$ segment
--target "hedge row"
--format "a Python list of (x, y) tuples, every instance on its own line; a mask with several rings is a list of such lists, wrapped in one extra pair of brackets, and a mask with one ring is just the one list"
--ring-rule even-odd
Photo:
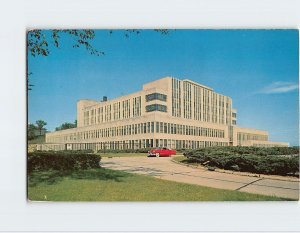
[(92, 168), (98, 168), (101, 158), (99, 155), (80, 152), (80, 151), (75, 152), (61, 151), (57, 152), (53, 151), (45, 151), (43, 152), (36, 152), (28, 153), (27, 166), (28, 172), (31, 173), (32, 171), (39, 170), (43, 171), (48, 170), (70, 171), (73, 170), (80, 170)]
[(232, 154), (224, 153), (210, 154), (202, 152), (196, 151), (191, 151), (184, 154), (189, 160), (191, 162), (196, 162), (206, 166), (212, 167), (216, 167), (228, 170), (234, 170), (239, 171), (256, 173), (263, 174), (286, 175), (296, 175), (299, 171), (299, 156), (290, 156), (288, 157), (284, 156), (268, 155), (246, 154)]
[(192, 150), (187, 150), (184, 152), (188, 153), (190, 152), (205, 155), (215, 154), (219, 154), (234, 155), (232, 154), (239, 155), (248, 154), (264, 156), (267, 155), (298, 155), (299, 153), (299, 147), (271, 147), (267, 148), (261, 147), (248, 147), (234, 146), (231, 146), (227, 147), (210, 147)]

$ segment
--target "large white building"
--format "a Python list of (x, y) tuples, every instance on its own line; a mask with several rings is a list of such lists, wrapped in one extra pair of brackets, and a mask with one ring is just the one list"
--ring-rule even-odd
[(242, 128), (237, 126), (237, 112), (232, 107), (232, 99), (216, 92), (211, 88), (187, 79), (181, 80), (170, 77), (167, 77), (145, 84), (141, 91), (110, 100), (105, 97), (102, 101), (88, 100), (80, 100), (77, 104), (77, 128), (53, 132), (46, 134), (46, 144), (40, 145), (38, 149), (91, 149), (95, 150), (104, 149), (123, 149), (128, 148), (133, 149), (153, 147), (167, 147), (175, 149), (182, 148), (195, 148), (217, 146), (288, 146), (288, 143), (268, 141), (268, 132), (262, 130)]

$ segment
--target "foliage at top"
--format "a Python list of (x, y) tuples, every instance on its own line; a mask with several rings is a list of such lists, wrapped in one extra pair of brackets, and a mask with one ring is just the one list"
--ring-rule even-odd
[[(34, 30), (30, 30), (27, 35), (27, 49), (29, 54), (34, 57), (39, 56), (45, 57), (49, 55), (51, 51), (50, 51), (49, 47), (52, 43), (54, 47), (59, 48), (60, 44), (61, 35), (65, 34), (73, 38), (74, 42), (72, 46), (74, 48), (78, 48), (82, 47), (86, 49), (90, 54), (96, 56), (105, 55), (104, 52), (97, 49), (92, 46), (91, 42), (95, 37), (95, 30), (85, 29), (78, 30), (76, 29), (64, 29), (60, 30), (56, 29), (50, 30), (44, 30), (36, 29)], [(124, 30), (124, 35), (127, 39), (130, 34), (140, 34), (142, 30), (133, 29)], [(33, 84), (29, 83), (29, 76), (33, 73), (28, 71), (26, 76), (27, 82), (27, 89), (28, 91), (32, 90)], [(169, 33), (169, 29), (155, 29), (154, 31), (163, 34), (161, 35), (166, 35)], [(112, 34), (114, 30), (109, 30), (109, 34)], [(48, 34), (47, 36), (46, 32), (50, 34), (50, 39)]]
[[(51, 34), (49, 39), (44, 30), (40, 30), (36, 29), (37, 30), (32, 30), (28, 32), (27, 43), (27, 47), (28, 51), (33, 57), (38, 56), (48, 56), (50, 53), (49, 46), (51, 42), (56, 48), (59, 48), (61, 35), (64, 34), (69, 35), (74, 41), (73, 48), (77, 48), (82, 47), (86, 49), (91, 55), (97, 55), (95, 56), (105, 55), (104, 51), (100, 51), (92, 46), (91, 42), (95, 37), (95, 30), (83, 29), (79, 30), (75, 29), (72, 30), (68, 29), (59, 30), (55, 29), (47, 31)], [(133, 29), (124, 30), (124, 35), (127, 39), (131, 33), (136, 34), (140, 34), (142, 30)], [(162, 35), (166, 35), (169, 33), (169, 29), (155, 29), (154, 31), (161, 33)], [(110, 30), (109, 33), (112, 34), (114, 30)]]
[(49, 47), (49, 43), (52, 43), (58, 49), (60, 45), (60, 39), (62, 34), (66, 34), (72, 37), (74, 40), (73, 48), (83, 47), (92, 55), (100, 56), (98, 55), (104, 55), (104, 53), (94, 48), (91, 44), (91, 40), (93, 40), (95, 36), (94, 30), (50, 30), (51, 36), (49, 41), (46, 33), (41, 30), (32, 30), (28, 32), (27, 45), (28, 50), (33, 57), (40, 55), (43, 56), (48, 56), (50, 53)]

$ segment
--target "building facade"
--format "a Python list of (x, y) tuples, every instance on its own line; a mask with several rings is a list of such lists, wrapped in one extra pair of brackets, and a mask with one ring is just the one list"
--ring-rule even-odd
[(104, 97), (102, 101), (88, 100), (80, 100), (77, 104), (77, 128), (69, 129), (46, 134), (46, 144), (39, 149), (67, 149), (71, 150), (86, 149), (100, 150), (105, 149), (133, 149), (159, 147), (167, 147), (175, 149), (182, 148), (196, 148), (218, 146), (288, 146), (288, 143), (268, 141), (268, 132), (260, 130), (237, 127), (237, 111), (232, 108), (232, 99), (216, 92), (211, 88), (187, 79), (181, 80), (170, 77), (167, 77), (145, 84), (141, 91), (110, 100)]

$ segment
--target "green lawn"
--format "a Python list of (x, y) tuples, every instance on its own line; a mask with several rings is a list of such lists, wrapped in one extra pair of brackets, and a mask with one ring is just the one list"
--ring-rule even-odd
[(110, 169), (99, 168), (64, 174), (57, 172), (35, 172), (29, 177), (28, 186), (28, 199), (34, 201), (124, 201), (259, 201), (288, 200), (280, 198), (246, 193), (205, 187), (163, 180), (142, 175), (131, 174), (126, 172), (110, 170)]
[(136, 157), (140, 156), (145, 157), (149, 154), (146, 153), (96, 153), (102, 156), (100, 157)]
[(183, 156), (175, 156), (177, 157), (173, 157), (172, 160), (174, 160), (178, 162), (183, 162), (187, 160), (187, 158)]

